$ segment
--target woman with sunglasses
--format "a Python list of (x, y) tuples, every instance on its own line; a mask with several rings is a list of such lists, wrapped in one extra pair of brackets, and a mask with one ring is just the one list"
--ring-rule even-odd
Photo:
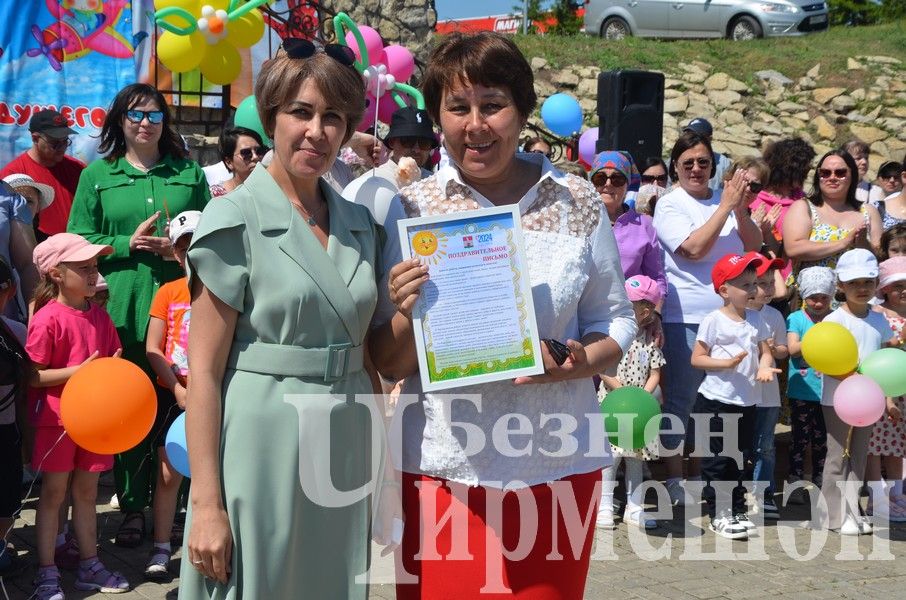
[(376, 280), (380, 248), (378, 228), (365, 208), (345, 200), (324, 180), (342, 144), (350, 138), (364, 111), (366, 89), (349, 56), (312, 50), (303, 57), (284, 41), (284, 51), (262, 65), (254, 91), (264, 132), (274, 141), (272, 163), (254, 170), (242, 186), (211, 203), (203, 213), (188, 252), (192, 313), (188, 350), (192, 382), (188, 391), (186, 427), (192, 481), (179, 593), (180, 600), (259, 598), (365, 599), (368, 585), (355, 579), (367, 571), (371, 496), (381, 452), (371, 456), (372, 442), (379, 444), (382, 425), (371, 378), (365, 367), (370, 363), (364, 344), (377, 299)]
[(230, 179), (222, 183), (209, 186), (212, 197), (221, 196), (233, 190), (244, 182), (268, 151), (259, 134), (251, 129), (240, 127), (233, 127), (223, 131), (218, 141), (218, 150), (221, 158), (228, 171), (233, 175)]
[[(591, 440), (603, 440), (603, 421), (584, 416), (599, 409), (591, 376), (615, 366), (638, 332), (624, 286), (619, 257), (607, 215), (593, 186), (578, 177), (561, 173), (541, 153), (517, 153), (519, 135), (536, 105), (532, 69), (510, 38), (493, 32), (445, 35), (434, 48), (422, 84), (428, 111), (441, 128), (451, 164), (404, 189), (393, 202), (384, 229), (396, 232), (398, 219), (509, 205), (519, 206), (539, 334), (562, 344), (541, 344), (545, 374), (446, 390), (443, 394), (422, 392), (410, 314), (429, 269), (414, 260), (403, 260), (398, 236), (388, 236), (384, 263), (393, 266), (380, 290), (379, 325), (372, 335), (372, 355), (380, 372), (392, 380), (404, 379), (401, 398), (414, 393), (419, 401), (397, 406), (393, 421), (401, 428), (402, 497), (405, 520), (399, 565), (415, 578), (398, 573), (397, 598), (518, 598), (580, 600), (583, 596), (595, 523), (566, 516), (559, 506), (578, 506), (584, 516), (597, 502), (602, 469), (610, 463), (609, 451)], [(520, 560), (505, 559), (497, 542), (502, 529), (505, 540), (520, 539)], [(519, 450), (511, 452), (499, 425), (519, 422)], [(573, 545), (559, 545), (560, 560), (549, 560), (551, 535), (565, 540), (568, 528)], [(547, 422), (552, 415), (569, 429), (569, 443), (557, 438), (562, 426)], [(443, 507), (451, 525), (437, 526), (439, 505)], [(452, 539), (454, 550), (439, 557), (431, 548), (449, 548)], [(467, 557), (458, 552), (468, 544)]]
[[(699, 325), (705, 315), (721, 306), (722, 302), (712, 287), (711, 271), (719, 259), (726, 254), (739, 254), (760, 249), (762, 242), (761, 231), (748, 215), (746, 195), (750, 177), (748, 171), (736, 170), (723, 188), (711, 189), (708, 182), (716, 173), (714, 155), (709, 137), (688, 129), (680, 135), (671, 152), (669, 167), (670, 178), (678, 184), (658, 201), (653, 223), (663, 250), (668, 289), (662, 312), (665, 358), (662, 412), (683, 426), (682, 432), (674, 433), (675, 425), (666, 417), (663, 426), (672, 432), (661, 434), (661, 444), (666, 451), (664, 459), (667, 470), (667, 488), (674, 505), (692, 501), (682, 486), (683, 466), (682, 447), (688, 433), (687, 421), (705, 372), (691, 368), (691, 356)], [(690, 477), (697, 476), (697, 464), (690, 463)]]
[[(645, 275), (655, 281), (663, 297), (667, 292), (667, 282), (662, 259), (662, 250), (653, 227), (652, 218), (646, 215), (641, 215), (625, 202), (627, 191), (632, 184), (638, 182), (639, 176), (631, 157), (626, 153), (618, 151), (606, 151), (596, 155), (593, 161), (590, 179), (602, 201), (612, 226), (618, 249), (624, 277), (628, 278), (634, 275)], [(659, 318), (656, 331), (651, 332), (659, 339), (660, 329)], [(654, 308), (659, 313), (663, 307), (659, 305)]]
[(845, 150), (841, 148), (826, 153), (819, 161), (813, 179), (813, 191), (809, 196), (794, 203), (787, 213), (783, 227), (784, 250), (787, 256), (795, 261), (794, 274), (803, 268), (814, 266), (824, 266), (835, 268), (837, 259), (846, 251), (855, 247), (878, 250), (883, 231), (880, 213), (875, 207), (857, 200), (856, 193), (859, 183), (858, 167), (854, 158)]
[[(122, 341), (123, 357), (137, 364), (153, 377), (145, 352), (145, 338), (151, 302), (160, 285), (183, 276), (172, 254), (167, 232), (169, 217), (184, 211), (203, 209), (210, 197), (203, 171), (197, 163), (189, 159), (182, 139), (171, 125), (169, 109), (163, 95), (149, 84), (130, 84), (117, 94), (108, 110), (100, 135), (99, 152), (107, 155), (91, 163), (82, 173), (69, 218), (68, 231), (81, 235), (93, 243), (113, 246), (115, 253), (102, 259), (98, 268), (108, 282), (111, 298), (107, 308)], [(149, 505), (156, 468), (154, 457), (153, 432), (134, 449), (115, 456), (114, 470), (118, 503), (125, 517), (114, 541), (125, 548), (139, 546), (145, 534), (144, 509)]]

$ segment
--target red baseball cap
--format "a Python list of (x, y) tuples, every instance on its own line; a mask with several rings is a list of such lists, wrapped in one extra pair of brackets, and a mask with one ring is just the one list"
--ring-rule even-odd
[(712, 269), (712, 281), (714, 286), (715, 292), (719, 292), (720, 286), (730, 280), (734, 279), (742, 274), (749, 266), (753, 266), (757, 269), (766, 260), (759, 253), (751, 252), (744, 255), (734, 254), (727, 254), (720, 258)]
[(771, 269), (782, 269), (786, 264), (786, 260), (779, 258), (769, 259), (769, 258), (759, 253), (753, 251), (747, 254), (754, 255), (762, 261), (756, 268), (756, 275), (761, 277)]

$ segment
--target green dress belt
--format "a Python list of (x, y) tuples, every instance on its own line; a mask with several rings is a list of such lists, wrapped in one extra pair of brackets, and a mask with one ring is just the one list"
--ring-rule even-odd
[(258, 342), (243, 342), (235, 341), (231, 349), (226, 366), (235, 370), (290, 377), (322, 377), (327, 384), (340, 380), (351, 373), (361, 371), (364, 366), (364, 349), (362, 345), (354, 346), (350, 343), (334, 344), (324, 348), (309, 348), (287, 345)]

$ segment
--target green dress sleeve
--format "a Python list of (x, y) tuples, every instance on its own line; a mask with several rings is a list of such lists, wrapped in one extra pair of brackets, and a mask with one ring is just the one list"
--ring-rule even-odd
[(246, 291), (249, 275), (249, 247), (245, 221), (240, 207), (231, 200), (224, 197), (207, 205), (194, 234), (187, 258), (187, 269), (190, 290), (196, 278), (219, 299), (238, 312), (244, 312)]
[(103, 165), (92, 164), (81, 174), (70, 212), (67, 228), (68, 232), (80, 235), (92, 243), (113, 246), (114, 252), (111, 256), (104, 257), (105, 261), (130, 258), (131, 251), (129, 246), (131, 235), (109, 235), (102, 233), (103, 211), (96, 187), (96, 173)]

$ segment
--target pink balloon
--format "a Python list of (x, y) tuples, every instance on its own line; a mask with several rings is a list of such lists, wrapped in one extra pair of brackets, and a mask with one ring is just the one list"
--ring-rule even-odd
[(363, 132), (374, 126), (376, 103), (376, 99), (369, 93), (366, 97), (366, 108), (361, 120), (357, 127), (357, 131)]
[(833, 397), (833, 406), (839, 418), (845, 423), (852, 426), (862, 427), (874, 424), (883, 416), (886, 406), (886, 400), (883, 391), (879, 385), (869, 377), (857, 374), (848, 377), (840, 383)]
[(596, 151), (595, 152), (596, 145), (599, 135), (599, 127), (594, 127), (583, 132), (579, 139), (578, 146), (579, 158), (588, 164), (592, 164)]
[(415, 62), (412, 54), (406, 47), (399, 45), (390, 45), (383, 48), (382, 54), (380, 58), (380, 62), (386, 65), (389, 73), (395, 77), (397, 82), (404, 83), (411, 77), (415, 69)]
[(391, 121), (393, 113), (399, 108), (393, 99), (390, 94), (386, 94), (380, 98), (380, 103), (378, 109), (378, 119), (388, 125)]
[[(363, 38), (368, 55), (370, 64), (376, 64), (380, 61), (383, 46), (383, 42), (379, 33), (371, 27), (364, 25), (358, 25), (357, 27)], [(347, 45), (352, 49), (355, 54), (357, 59), (361, 60), (361, 55), (357, 40), (351, 31), (346, 33), (345, 40)]]

